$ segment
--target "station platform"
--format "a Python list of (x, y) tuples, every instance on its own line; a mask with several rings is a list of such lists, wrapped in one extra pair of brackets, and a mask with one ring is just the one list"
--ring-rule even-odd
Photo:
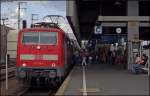
[(123, 70), (116, 69), (116, 68), (106, 64), (92, 64), (84, 67), (79, 65), (75, 66), (63, 83), (57, 92), (56, 95), (96, 95), (143, 95), (147, 95), (149, 96), (149, 78), (147, 74), (134, 74), (128, 70)]

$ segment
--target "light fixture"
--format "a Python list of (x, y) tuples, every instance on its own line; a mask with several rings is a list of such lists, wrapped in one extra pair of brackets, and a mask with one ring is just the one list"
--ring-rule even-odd
[(114, 5), (120, 5), (121, 3), (122, 2), (116, 1), (115, 1)]
[(119, 35), (122, 31), (122, 29), (118, 27), (119, 28), (116, 28), (117, 35), (118, 33)]

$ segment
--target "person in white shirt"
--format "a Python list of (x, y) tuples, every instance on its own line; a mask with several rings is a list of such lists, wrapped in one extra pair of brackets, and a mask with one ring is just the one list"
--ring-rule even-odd
[(86, 61), (87, 57), (86, 59), (86, 54), (85, 50), (83, 50), (81, 55), (82, 57), (82, 63), (81, 63), (83, 67), (85, 65), (86, 67), (87, 63)]
[(82, 66), (86, 65), (85, 66), (87, 65), (86, 60), (86, 56), (82, 56)]
[(112, 44), (111, 43), (110, 50), (112, 53), (115, 49), (114, 45)]

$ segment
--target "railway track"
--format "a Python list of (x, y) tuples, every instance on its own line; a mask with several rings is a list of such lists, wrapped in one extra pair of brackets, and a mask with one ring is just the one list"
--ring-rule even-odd
[[(8, 78), (11, 78), (16, 76), (16, 67), (9, 67), (8, 70)], [(5, 69), (1, 69), (0, 74), (0, 81), (2, 81), (6, 79), (6, 75), (5, 71), (7, 71)]]
[[(16, 69), (15, 64), (16, 64), (15, 60), (10, 60), (8, 63), (8, 78), (11, 78), (16, 76)], [(2, 81), (6, 79), (6, 69), (5, 71), (6, 65), (5, 67), (6, 64), (5, 63), (1, 63), (0, 66), (0, 81)]]
[(40, 86), (33, 86), (31, 85), (32, 86), (27, 86), (22, 89), (19, 91), (18, 92), (16, 95), (17, 96), (55, 96), (55, 95), (62, 83), (60, 84), (59, 84), (54, 87), (50, 86), (52, 87)]
[(26, 88), (20, 92), (17, 93), (17, 96), (54, 96), (56, 92), (56, 89), (40, 88), (30, 88), (32, 87), (28, 88), (30, 87)]
[[(13, 67), (14, 67), (16, 63), (14, 62), (12, 62), (8, 64), (8, 68)], [(0, 64), (0, 69), (5, 69), (5, 64)]]

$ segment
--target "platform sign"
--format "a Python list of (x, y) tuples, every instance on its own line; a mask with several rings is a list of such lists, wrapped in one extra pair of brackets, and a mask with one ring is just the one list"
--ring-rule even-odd
[(102, 34), (102, 26), (95, 26), (95, 34)]

